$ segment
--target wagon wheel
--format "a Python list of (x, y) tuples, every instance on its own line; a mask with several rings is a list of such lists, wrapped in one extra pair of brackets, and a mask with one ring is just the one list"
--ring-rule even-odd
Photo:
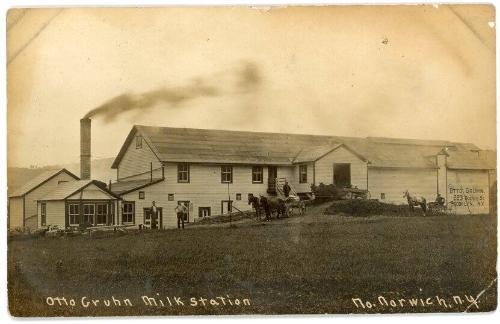
[(353, 199), (353, 193), (350, 191), (348, 191), (345, 196), (346, 199)]

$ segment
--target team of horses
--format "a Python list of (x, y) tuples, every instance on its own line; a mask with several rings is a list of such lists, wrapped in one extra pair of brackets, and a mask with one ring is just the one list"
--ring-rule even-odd
[[(300, 198), (296, 196), (290, 196), (284, 199), (276, 196), (267, 196), (265, 197), (261, 195), (260, 197), (250, 195), (248, 198), (248, 204), (252, 206), (256, 213), (256, 217), (260, 220), (263, 215), (267, 218), (266, 213), (272, 218), (275, 214), (277, 218), (288, 217), (293, 213), (297, 212), (301, 215), (305, 214), (306, 206), (304, 201), (300, 200)], [(403, 197), (407, 199), (407, 202), (411, 212), (414, 212), (414, 207), (419, 207), (422, 209), (424, 216), (427, 214), (428, 206), (426, 199), (424, 197), (413, 195), (407, 190), (403, 193)], [(434, 204), (432, 202), (428, 205)]]
[(261, 196), (259, 197), (251, 195), (248, 198), (248, 204), (252, 206), (256, 213), (256, 217), (260, 220), (261, 216), (268, 218), (266, 214), (269, 214), (269, 217), (276, 215), (276, 218), (289, 217), (293, 213), (297, 212), (302, 216), (305, 212), (306, 206), (304, 201), (300, 200), (300, 198), (295, 196), (290, 196), (283, 199), (279, 197), (273, 196)]

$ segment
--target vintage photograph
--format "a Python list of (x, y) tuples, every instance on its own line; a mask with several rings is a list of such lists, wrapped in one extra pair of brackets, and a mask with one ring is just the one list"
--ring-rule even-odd
[(7, 269), (8, 309), (13, 317), (342, 314), (493, 312), (497, 307), (496, 32), (494, 5), (458, 4), (454, 5), (386, 5), (163, 7), (11, 8), (6, 15), (7, 49)]

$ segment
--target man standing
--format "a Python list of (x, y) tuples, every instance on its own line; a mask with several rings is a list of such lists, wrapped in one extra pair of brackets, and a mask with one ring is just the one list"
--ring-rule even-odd
[(158, 211), (156, 205), (155, 206), (155, 201), (152, 201), (152, 205), (150, 209), (151, 221), (151, 228), (153, 229), (157, 229), (157, 227)]
[(291, 188), (286, 180), (285, 183), (283, 186), (283, 190), (285, 197), (285, 199), (289, 197), (289, 194), (291, 190)]
[(177, 217), (178, 222), (177, 222), (179, 230), (181, 227), (181, 222), (182, 224), (182, 229), (184, 229), (184, 223), (185, 215), (187, 215), (187, 207), (183, 204), (185, 203), (180, 203), (176, 206), (175, 210)]

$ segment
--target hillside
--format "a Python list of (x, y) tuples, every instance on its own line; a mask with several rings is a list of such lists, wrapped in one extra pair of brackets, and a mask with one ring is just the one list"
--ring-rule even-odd
[[(8, 194), (21, 186), (32, 178), (35, 177), (43, 172), (48, 170), (65, 168), (79, 177), (80, 173), (80, 167), (79, 163), (71, 163), (73, 164), (47, 166), (40, 168), (8, 168), (8, 177), (7, 181), (8, 189)], [(91, 161), (92, 179), (99, 180), (107, 183), (111, 180), (116, 180), (116, 171), (110, 168), (114, 159), (114, 158), (95, 159)]]

